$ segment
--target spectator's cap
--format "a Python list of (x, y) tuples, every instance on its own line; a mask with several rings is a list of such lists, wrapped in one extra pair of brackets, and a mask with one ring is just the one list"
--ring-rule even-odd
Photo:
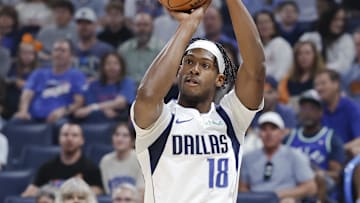
[(299, 99), (299, 104), (301, 104), (306, 101), (311, 102), (317, 105), (321, 108), (322, 106), (322, 102), (320, 97), (317, 91), (313, 89), (309, 90), (308, 90), (302, 93)]
[(97, 21), (97, 17), (94, 11), (90, 8), (84, 7), (85, 8), (81, 8), (76, 12), (75, 16), (75, 20), (77, 21), (82, 20), (93, 22), (93, 23)]
[(278, 83), (275, 78), (274, 78), (271, 76), (266, 76), (265, 83), (265, 90), (276, 89), (277, 89), (278, 85)]
[(269, 123), (274, 125), (281, 129), (283, 129), (285, 127), (283, 119), (282, 119), (278, 113), (274, 112), (265, 112), (259, 117), (258, 122), (259, 126), (262, 126), (264, 124)]

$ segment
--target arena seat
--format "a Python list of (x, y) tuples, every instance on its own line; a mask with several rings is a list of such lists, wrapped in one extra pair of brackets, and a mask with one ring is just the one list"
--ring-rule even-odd
[(9, 164), (11, 165), (13, 161), (17, 162), (19, 158), (24, 147), (28, 145), (46, 146), (52, 144), (52, 126), (45, 124), (7, 124), (3, 130), (3, 134), (8, 138), (9, 144)]
[(112, 203), (112, 200), (110, 196), (98, 196), (97, 199), (98, 199), (98, 203)]
[(277, 195), (273, 192), (247, 192), (245, 193), (240, 193), (238, 194), (237, 203), (265, 203), (263, 202), (270, 203), (279, 203), (279, 200)]
[(5, 201), (5, 203), (35, 203), (35, 199), (33, 198), (24, 198), (17, 196), (9, 196), (11, 197), (7, 197)]
[(98, 166), (103, 156), (113, 151), (113, 147), (111, 145), (97, 144), (93, 144), (88, 147), (86, 155), (91, 160)]
[(113, 129), (115, 125), (114, 123), (83, 123), (85, 124), (81, 124), (81, 128), (82, 128), (85, 139), (85, 145), (84, 147), (86, 151), (87, 151), (90, 146), (96, 144), (100, 144), (111, 145), (111, 138)]
[(360, 155), (358, 155), (358, 156), (354, 158), (345, 166), (344, 173), (344, 182), (343, 187), (344, 193), (345, 203), (352, 203), (356, 202), (353, 200), (353, 190), (352, 185), (353, 181), (353, 174), (356, 167), (356, 166), (360, 165)]
[(19, 195), (24, 191), (31, 180), (32, 174), (30, 170), (25, 170), (21, 171), (8, 171), (0, 172), (0, 202), (4, 202), (5, 198), (9, 196)]
[(24, 169), (35, 170), (39, 168), (42, 164), (58, 155), (60, 152), (60, 147), (56, 146), (26, 146), (22, 152), (21, 156), (19, 160), (19, 161), (15, 167), (18, 168)]

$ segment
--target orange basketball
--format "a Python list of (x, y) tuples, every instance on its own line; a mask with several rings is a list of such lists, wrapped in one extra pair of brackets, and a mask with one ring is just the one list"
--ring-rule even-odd
[(188, 11), (199, 7), (206, 3), (209, 0), (159, 0), (160, 3), (164, 6), (170, 10), (175, 11)]

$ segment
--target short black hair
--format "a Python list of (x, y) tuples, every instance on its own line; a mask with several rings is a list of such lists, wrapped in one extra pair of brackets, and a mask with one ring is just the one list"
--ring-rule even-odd
[(74, 15), (75, 10), (74, 6), (71, 1), (65, 0), (55, 0), (57, 1), (53, 1), (52, 6), (51, 4), (52, 9), (61, 8), (67, 9), (71, 14), (72, 15)]

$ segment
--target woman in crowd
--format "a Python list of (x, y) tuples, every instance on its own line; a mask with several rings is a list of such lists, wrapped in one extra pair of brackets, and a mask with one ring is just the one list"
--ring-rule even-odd
[(21, 93), (27, 79), (37, 66), (38, 65), (37, 61), (38, 61), (37, 53), (42, 49), (41, 44), (35, 40), (33, 38), (30, 34), (25, 34), (22, 38), (22, 40), (19, 46), (17, 57), (9, 71), (7, 75), (7, 92), (12, 94), (7, 94), (6, 103), (6, 108), (5, 117), (10, 118), (17, 110)]
[(303, 42), (299, 42), (295, 45), (294, 50), (294, 62), (289, 74), (289, 75), (282, 80), (279, 85), (280, 100), (284, 103), (288, 103), (292, 98), (296, 98), (298, 96), (303, 92), (310, 89), (313, 89), (313, 81), (316, 73), (320, 70), (324, 68), (324, 64), (321, 55), (317, 52), (315, 44), (309, 41), (305, 41)]
[(69, 179), (65, 181), (63, 185), (61, 186), (56, 198), (56, 203), (97, 203), (97, 200), (94, 194), (90, 188), (81, 178), (77, 177)]
[(255, 15), (254, 19), (258, 29), (264, 48), (266, 60), (266, 74), (272, 76), (278, 81), (284, 78), (288, 71), (291, 65), (292, 61), (292, 49), (289, 43), (283, 38), (279, 36), (279, 34), (274, 17), (272, 13), (268, 11), (260, 11)]
[(88, 87), (85, 94), (85, 102), (86, 106), (80, 109), (75, 113), (75, 117), (86, 122), (99, 122), (104, 121), (127, 120), (129, 107), (135, 98), (136, 87), (135, 82), (126, 76), (126, 69), (124, 61), (121, 56), (116, 53), (108, 53), (102, 58), (100, 66), (100, 78), (92, 82)]
[(334, 70), (343, 75), (347, 73), (354, 59), (355, 55), (355, 48), (353, 40), (350, 34), (345, 32), (346, 24), (346, 11), (342, 7), (334, 6), (328, 10), (323, 13), (320, 17), (317, 27), (317, 31), (313, 32), (306, 33), (299, 39), (302, 41), (311, 41), (315, 43), (317, 50), (321, 53), (324, 58), (325, 62), (327, 68)]

